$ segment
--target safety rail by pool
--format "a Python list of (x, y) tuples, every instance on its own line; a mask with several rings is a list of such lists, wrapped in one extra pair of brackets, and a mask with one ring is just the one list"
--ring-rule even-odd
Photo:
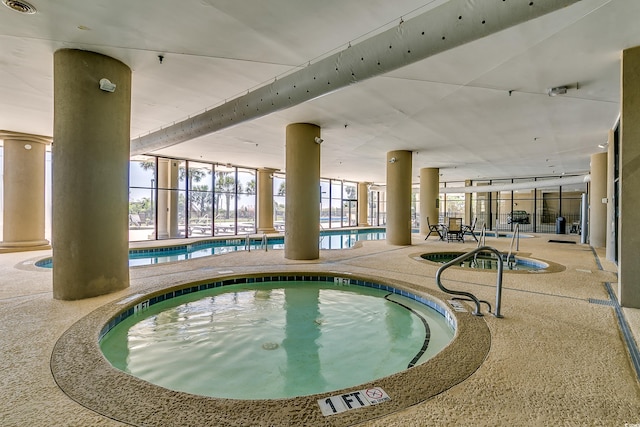
[(494, 253), (498, 260), (496, 291), (496, 300), (494, 314), (495, 318), (500, 318), (504, 317), (500, 313), (502, 288), (503, 266), (503, 257), (501, 252), (494, 248), (489, 246), (482, 246), (466, 253), (448, 262), (439, 268), (436, 273), (436, 282), (439, 288), (446, 293), (466, 297), (475, 304), (475, 310), (472, 314), (476, 316), (484, 316), (481, 312), (480, 303), (486, 303), (489, 307), (489, 312), (491, 312), (491, 306), (489, 302), (483, 300), (479, 300), (476, 296), (469, 292), (452, 290), (448, 289), (442, 284), (441, 277), (442, 273), (448, 268), (454, 265), (459, 265), (462, 261), (475, 256), (478, 252), (488, 251)]
[(520, 236), (519, 223), (516, 223), (515, 226), (510, 244), (509, 251), (507, 255), (507, 261), (509, 266), (516, 263), (515, 262), (515, 255), (513, 255), (513, 246), (515, 241), (516, 243), (516, 251), (519, 251), (519, 244)]
[[(262, 235), (258, 249), (263, 249), (264, 247), (265, 252), (268, 251), (268, 239), (266, 233), (262, 233), (264, 234)], [(251, 233), (248, 233), (245, 238), (245, 248), (249, 253), (251, 250)]]

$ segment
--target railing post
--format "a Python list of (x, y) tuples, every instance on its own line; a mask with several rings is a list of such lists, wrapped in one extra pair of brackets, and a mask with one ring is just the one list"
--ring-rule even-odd
[(480, 302), (484, 302), (489, 305), (489, 303), (485, 301), (481, 301), (474, 295), (468, 292), (451, 290), (446, 288), (442, 283), (441, 278), (442, 273), (448, 268), (461, 262), (483, 251), (488, 251), (492, 252), (497, 256), (498, 260), (496, 299), (496, 306), (494, 312), (494, 316), (498, 318), (504, 317), (500, 313), (503, 269), (503, 263), (502, 254), (495, 248), (487, 246), (482, 246), (464, 254), (446, 263), (437, 270), (436, 275), (436, 283), (441, 290), (448, 294), (465, 296), (475, 303), (475, 311), (471, 314), (478, 316), (482, 316), (480, 309)]

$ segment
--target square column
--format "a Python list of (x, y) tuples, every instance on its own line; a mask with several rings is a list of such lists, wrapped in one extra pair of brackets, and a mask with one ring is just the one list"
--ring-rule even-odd
[(640, 223), (640, 198), (637, 194), (640, 190), (640, 47), (635, 47), (623, 51), (622, 56), (620, 138), (620, 210), (618, 235), (620, 240), (618, 268), (619, 272), (618, 293), (621, 306), (632, 308), (640, 308), (640, 265), (638, 258), (640, 251), (640, 231), (638, 227)]

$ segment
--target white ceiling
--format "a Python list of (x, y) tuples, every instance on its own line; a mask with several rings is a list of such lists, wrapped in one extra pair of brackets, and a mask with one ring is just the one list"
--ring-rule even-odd
[[(582, 173), (588, 171), (590, 155), (602, 151), (596, 146), (604, 142), (619, 113), (620, 52), (640, 44), (640, 0), (583, 0), (561, 10), (291, 108), (155, 152), (162, 155), (255, 167), (285, 168), (284, 139), (286, 124), (307, 121), (322, 126), (322, 177), (385, 183), (386, 151), (413, 150), (413, 176), (417, 183), (420, 167), (439, 167), (444, 181), (486, 178), (523, 177)], [(427, 12), (447, 0), (294, 0), (55, 0), (28, 0), (39, 12), (27, 16), (0, 5), (0, 129), (52, 136), (53, 122), (53, 53), (60, 48), (80, 48), (102, 53), (124, 61), (133, 71), (131, 138), (166, 126), (231, 99), (325, 55), (337, 51), (398, 24), (400, 19)], [(551, 98), (546, 93), (548, 87), (569, 85), (568, 94)]]

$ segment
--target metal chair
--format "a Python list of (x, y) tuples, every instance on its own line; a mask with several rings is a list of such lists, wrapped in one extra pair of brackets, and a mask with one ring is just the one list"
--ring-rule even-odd
[(447, 242), (456, 241), (460, 241), (464, 242), (464, 235), (462, 222), (462, 218), (448, 218), (448, 224), (446, 232)]
[(444, 240), (444, 237), (441, 230), (441, 226), (440, 224), (436, 224), (432, 225), (429, 221), (429, 217), (427, 217), (427, 222), (429, 230), (429, 232), (425, 238), (426, 241), (430, 235), (435, 233), (439, 236), (439, 240)]
[(473, 221), (471, 225), (462, 225), (463, 235), (469, 233), (470, 233), (475, 240), (477, 242), (478, 242), (478, 238), (475, 236), (474, 231), (477, 221), (477, 216)]

